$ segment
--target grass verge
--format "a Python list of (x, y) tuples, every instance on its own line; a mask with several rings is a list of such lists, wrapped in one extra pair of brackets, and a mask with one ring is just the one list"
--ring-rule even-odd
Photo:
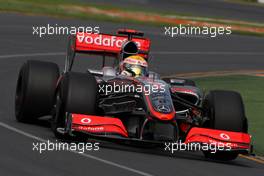
[(112, 6), (100, 5), (92, 3), (87, 3), (71, 0), (4, 0), (0, 0), (0, 11), (11, 12), (17, 12), (31, 14), (47, 15), (51, 16), (71, 18), (90, 19), (104, 21), (118, 22), (135, 23), (145, 24), (160, 25), (170, 25), (177, 26), (180, 24), (185, 25), (189, 24), (193, 26), (197, 26), (199, 27), (206, 26), (210, 27), (215, 26), (231, 26), (234, 33), (245, 34), (250, 34), (264, 36), (264, 24), (253, 23), (241, 21), (237, 21), (214, 18), (208, 18), (191, 16), (190, 14), (186, 15), (168, 12), (156, 12), (145, 10), (141, 7), (135, 8), (136, 7), (119, 8)]
[(203, 88), (207, 91), (215, 89), (221, 89), (232, 90), (240, 92), (243, 98), (245, 105), (246, 114), (249, 121), (249, 132), (253, 137), (253, 143), (256, 154), (264, 156), (264, 139), (263, 141), (264, 133), (263, 129), (264, 125), (264, 116), (263, 112), (264, 108), (264, 77), (250, 76), (242, 76), (236, 75), (238, 76), (220, 76), (214, 77), (196, 78), (194, 79), (197, 83), (199, 87)]

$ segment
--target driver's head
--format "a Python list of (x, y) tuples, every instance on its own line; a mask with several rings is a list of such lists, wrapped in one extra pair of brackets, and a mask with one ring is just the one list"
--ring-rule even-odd
[(145, 59), (142, 57), (138, 55), (134, 55), (126, 58), (122, 61), (120, 67), (122, 76), (123, 75), (131, 76), (135, 77), (142, 76), (147, 76), (148, 74), (148, 65)]

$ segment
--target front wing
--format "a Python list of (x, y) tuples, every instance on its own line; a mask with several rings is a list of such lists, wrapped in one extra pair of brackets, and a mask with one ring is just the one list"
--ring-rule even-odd
[[(76, 114), (72, 114), (71, 127), (72, 132), (76, 134), (80, 134), (84, 135), (88, 137), (111, 141), (115, 143), (115, 139), (117, 142), (124, 141), (129, 141), (138, 143), (142, 142), (143, 143), (151, 143), (155, 144), (164, 145), (164, 141), (147, 141), (140, 139), (133, 138), (129, 138), (128, 133), (124, 125), (120, 119), (112, 117), (100, 116), (88, 115)], [(196, 143), (204, 144), (209, 145), (215, 145), (219, 146), (220, 145), (227, 149), (240, 151), (244, 153), (249, 153), (251, 150), (251, 136), (246, 133), (225, 131), (223, 130), (209, 129), (205, 128), (193, 127), (188, 133), (186, 137), (184, 142), (185, 144)]]
[(238, 150), (243, 151), (247, 153), (250, 152), (251, 148), (251, 137), (249, 134), (240, 132), (234, 132), (221, 130), (193, 127), (188, 133), (188, 134), (185, 141), (186, 144), (193, 143), (197, 143), (209, 145), (222, 146), (220, 147), (226, 150)]

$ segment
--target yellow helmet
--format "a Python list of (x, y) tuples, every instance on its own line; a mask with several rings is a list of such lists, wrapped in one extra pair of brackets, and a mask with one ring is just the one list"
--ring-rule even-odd
[(147, 76), (148, 74), (148, 64), (144, 58), (138, 55), (134, 55), (126, 58), (124, 60), (121, 64), (121, 73), (122, 71), (130, 73), (131, 75), (136, 77), (141, 76)]

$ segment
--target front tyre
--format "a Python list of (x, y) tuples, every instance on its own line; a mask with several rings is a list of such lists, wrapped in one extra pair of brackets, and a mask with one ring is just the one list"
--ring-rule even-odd
[(69, 72), (64, 75), (59, 85), (56, 95), (56, 101), (55, 110), (52, 119), (51, 126), (52, 130), (57, 138), (63, 138), (63, 135), (57, 132), (57, 128), (66, 128), (66, 116), (70, 113), (81, 114), (92, 115), (96, 114), (97, 90), (97, 84), (94, 76), (90, 73), (83, 73)]
[[(247, 132), (247, 119), (245, 115), (244, 105), (240, 94), (236, 92), (232, 91), (226, 91), (217, 90), (213, 91), (210, 91), (206, 97), (204, 101), (203, 106), (206, 112), (205, 116), (209, 118), (209, 122), (204, 126), (207, 128), (237, 132)], [(218, 151), (215, 153), (210, 153), (210, 151), (204, 151), (205, 157), (212, 159), (221, 160), (232, 160), (236, 159), (239, 153), (234, 151)]]

